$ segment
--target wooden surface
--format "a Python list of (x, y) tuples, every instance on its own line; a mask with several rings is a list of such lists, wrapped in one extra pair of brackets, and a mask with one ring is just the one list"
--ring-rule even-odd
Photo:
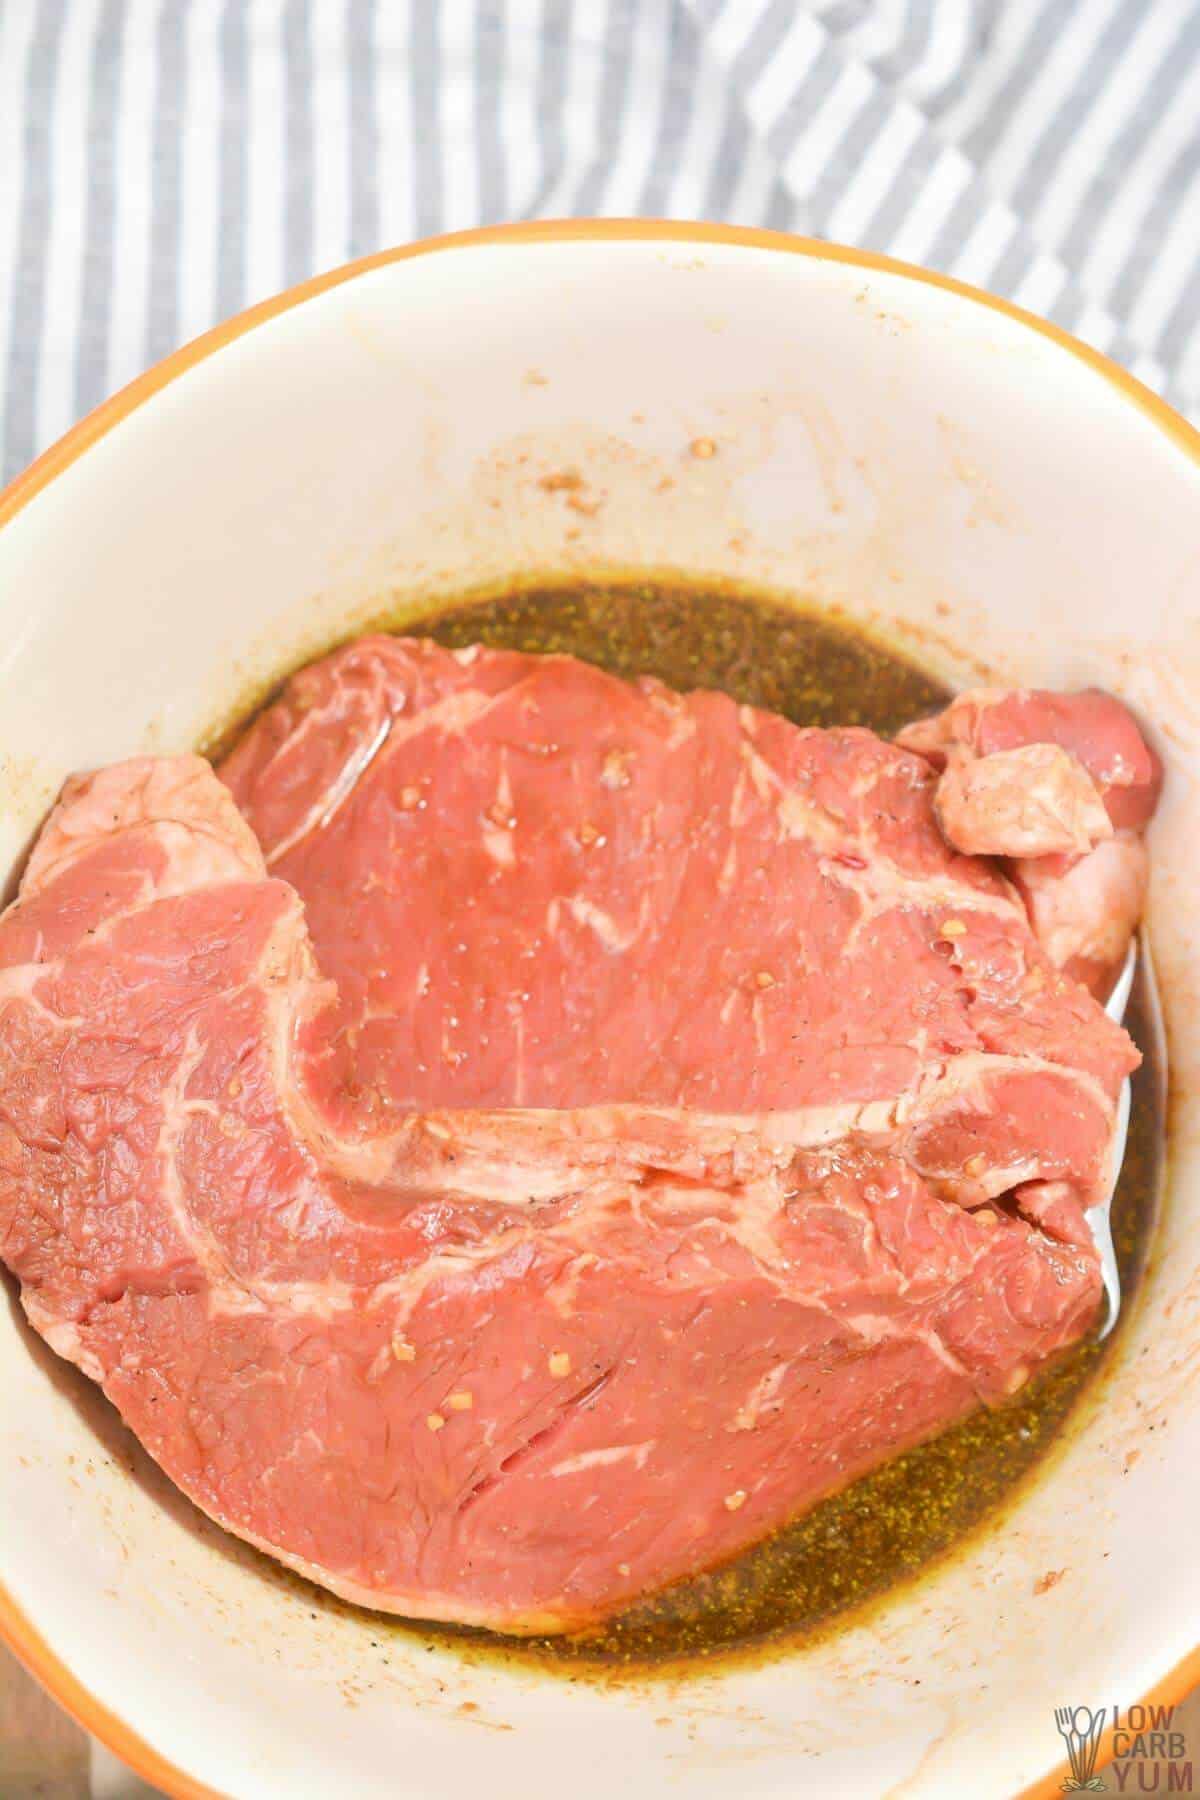
[[(4, 1648), (0, 1646), (0, 1800), (150, 1800), (155, 1792), (88, 1741), (84, 1733), (58, 1709)], [(1200, 1794), (1200, 1688), (1177, 1709), (1171, 1726), (1185, 1735), (1187, 1760), (1192, 1760), (1194, 1790)], [(1129, 1770), (1125, 1792), (1155, 1791), (1153, 1762)], [(239, 1796), (237, 1800), (288, 1800), (284, 1795)], [(1168, 1792), (1168, 1772), (1162, 1767), (1156, 1791)], [(1110, 1777), (1105, 1786), (1115, 1793), (1119, 1785)], [(1047, 1696), (1048, 1709), (1060, 1697)], [(1086, 1703), (1088, 1696), (1071, 1696)]]
[[(100, 1746), (96, 1744), (58, 1707), (6, 1649), (0, 1645), (0, 1800), (152, 1800), (158, 1791), (142, 1782)], [(252, 1800), (269, 1800), (266, 1795)]]
[(86, 1736), (50, 1699), (5, 1650), (0, 1647), (0, 1794), (7, 1800), (24, 1800), (28, 1797), (45, 1796), (57, 1800), (90, 1800), (89, 1754)]

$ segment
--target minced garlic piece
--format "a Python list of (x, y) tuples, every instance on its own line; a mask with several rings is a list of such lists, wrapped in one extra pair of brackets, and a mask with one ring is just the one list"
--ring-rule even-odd
[(555, 1351), (549, 1356), (548, 1363), (549, 1373), (556, 1378), (566, 1377), (571, 1371), (571, 1359), (568, 1353), (561, 1351)]

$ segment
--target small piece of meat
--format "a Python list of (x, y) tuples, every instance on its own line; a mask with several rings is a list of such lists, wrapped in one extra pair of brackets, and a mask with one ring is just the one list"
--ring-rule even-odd
[(1073, 754), (1054, 744), (1033, 744), (976, 758), (951, 753), (938, 785), (935, 805), (939, 824), (948, 842), (966, 854), (1037, 858), (1054, 853), (1085, 853), (1097, 843), (1112, 836), (1113, 829), (1103, 799), (1089, 773)]
[(1037, 945), (1020, 899), (990, 861), (954, 854), (937, 827), (929, 765), (865, 731), (807, 731), (723, 697), (620, 682), (576, 661), (371, 638), (296, 676), (216, 776), (199, 758), (139, 759), (70, 783), (0, 924), (0, 1243), (34, 1327), (94, 1378), (179, 1487), (229, 1529), (350, 1599), (387, 1610), (516, 1630), (566, 1629), (729, 1556), (879, 1462), (1013, 1389), (1092, 1324), (1102, 1289), (1095, 1247), (1073, 1224), (1106, 1182), (1118, 1092), (1138, 1056), (1127, 1036)]
[(1035, 1181), (1018, 1186), (1012, 1191), (1011, 1201), (1019, 1215), (1037, 1226), (1051, 1237), (1065, 1244), (1086, 1247), (1093, 1242), (1091, 1231), (1077, 1193), (1068, 1182), (1056, 1181)]
[(1120, 701), (1100, 690), (1088, 689), (1073, 693), (1032, 690), (977, 689), (960, 694), (942, 713), (904, 728), (896, 741), (942, 768), (956, 751), (975, 759), (1034, 745), (1056, 745), (1071, 754), (1087, 771), (1105, 804), (1113, 829), (1141, 830), (1153, 816), (1164, 776), (1160, 759), (1147, 743), (1131, 713)]
[(904, 729), (896, 741), (926, 758), (940, 774), (934, 807), (947, 842), (960, 851), (998, 857), (1025, 900), (1032, 928), (1053, 962), (1102, 998), (1109, 992), (1145, 906), (1149, 865), (1140, 834), (1153, 815), (1162, 785), (1162, 765), (1125, 706), (1097, 689), (1071, 694), (983, 689), (960, 695), (942, 713)]
[(1124, 960), (1128, 944), (1144, 912), (1149, 879), (1149, 856), (1141, 836), (1123, 831), (1080, 858), (1020, 860), (1013, 865), (1013, 877), (1024, 898), (1034, 932), (1054, 963), (1102, 997)]

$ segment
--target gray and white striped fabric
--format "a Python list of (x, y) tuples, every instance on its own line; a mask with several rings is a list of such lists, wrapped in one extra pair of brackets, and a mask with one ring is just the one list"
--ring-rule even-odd
[(1115, 355), (1187, 413), (1200, 413), (1200, 0), (0, 0), (0, 460), (8, 477), (107, 393), (214, 321), (310, 273), (383, 245), (502, 218), (643, 213), (763, 224), (841, 239), (927, 263), (1016, 298)]

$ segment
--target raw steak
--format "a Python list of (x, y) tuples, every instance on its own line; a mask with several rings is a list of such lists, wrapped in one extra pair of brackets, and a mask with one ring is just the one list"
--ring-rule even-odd
[(174, 1480), (217, 1521), (338, 1592), (376, 1607), (518, 1631), (573, 1627), (734, 1552), (896, 1451), (1011, 1390), (1092, 1321), (1101, 1280), (1079, 1212), (1106, 1183), (1114, 1098), (1137, 1053), (1082, 987), (1053, 967), (996, 864), (950, 851), (936, 824), (932, 764), (865, 731), (805, 731), (716, 695), (625, 685), (579, 662), (376, 638), (351, 646), (296, 676), (217, 776), (199, 758), (140, 759), (70, 782), (0, 926), (0, 1244), (36, 1328), (95, 1378)]
[(1162, 785), (1162, 765), (1126, 709), (1115, 698), (1093, 689), (1065, 695), (1041, 690), (977, 690), (958, 696), (942, 714), (904, 729), (897, 741), (927, 757), (940, 774), (934, 805), (940, 827), (951, 846), (968, 853), (1000, 856), (1024, 900), (1033, 930), (1053, 961), (1102, 997), (1109, 991), (1145, 905), (1150, 866), (1142, 835), (1154, 812)]

